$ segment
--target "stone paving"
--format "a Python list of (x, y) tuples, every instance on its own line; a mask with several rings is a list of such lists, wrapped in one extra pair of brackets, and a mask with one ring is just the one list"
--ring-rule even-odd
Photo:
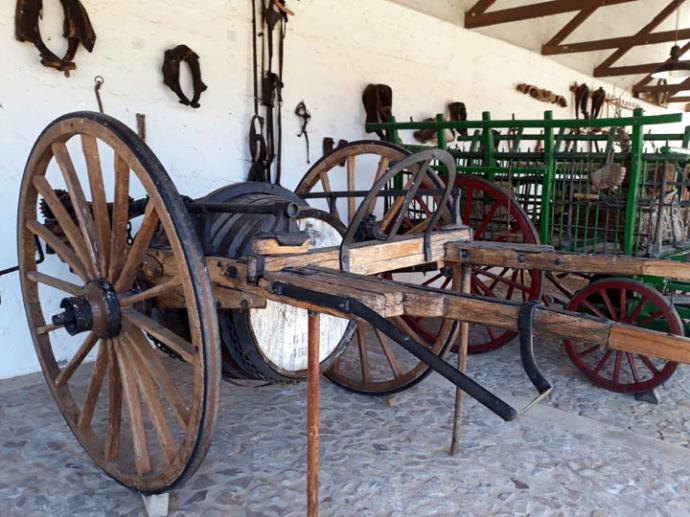
[[(660, 391), (661, 405), (653, 405), (597, 389), (580, 376), (559, 346), (539, 341), (536, 352), (543, 370), (555, 386), (553, 395), (515, 423), (504, 423), (473, 401), (466, 404), (462, 454), (454, 458), (448, 455), (453, 388), (442, 379), (433, 376), (391, 401), (354, 395), (324, 381), (322, 392), (321, 516), (583, 515), (587, 516), (690, 515), (690, 367), (682, 367)], [(220, 416), (213, 445), (197, 475), (170, 496), (171, 515), (288, 516), (305, 514), (305, 385), (246, 388), (223, 383)], [(55, 515), (144, 515), (141, 498), (100, 473), (74, 440), (38, 375), (0, 383), (0, 516)], [(517, 347), (514, 343), (499, 351), (470, 358), (470, 374), (516, 404), (527, 402), (533, 395), (520, 368)]]

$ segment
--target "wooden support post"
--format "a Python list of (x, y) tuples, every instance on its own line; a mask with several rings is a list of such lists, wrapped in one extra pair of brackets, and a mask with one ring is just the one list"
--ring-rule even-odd
[(320, 345), (320, 315), (309, 310), (308, 323), (308, 383), (307, 406), (307, 517), (318, 517), (318, 479), (319, 457), (319, 393), (320, 371), (319, 351)]
[[(457, 454), (459, 448), (460, 434), (460, 427), (462, 422), (464, 395), (464, 391), (456, 387), (455, 403), (452, 435), (450, 453), (453, 456)], [(457, 356), (457, 364), (458, 370), (464, 373), (466, 369), (469, 338), (469, 323), (462, 321), (460, 325)], [(463, 265), (459, 268), (453, 266), (453, 281), (456, 287), (459, 283), (460, 292), (469, 294), (471, 290), (471, 276), (472, 270), (470, 265)]]

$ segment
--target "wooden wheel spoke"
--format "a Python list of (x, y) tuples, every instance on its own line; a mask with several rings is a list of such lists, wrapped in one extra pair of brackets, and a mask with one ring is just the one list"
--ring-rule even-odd
[(101, 277), (105, 274), (105, 258), (98, 243), (95, 223), (90, 209), (85, 197), (84, 192), (78, 177), (69, 153), (65, 144), (61, 142), (56, 142), (51, 147), (55, 158), (62, 173), (72, 205), (80, 227), (87, 251), (94, 267)]
[(112, 283), (117, 279), (124, 265), (127, 254), (127, 227), (129, 220), (129, 194), (130, 172), (128, 164), (118, 155), (115, 156), (115, 194), (113, 208), (112, 225), (108, 279)]
[(85, 429), (90, 426), (104, 379), (108, 368), (108, 349), (109, 341), (101, 341), (97, 357), (93, 367), (85, 399), (77, 426), (81, 429)]
[(582, 304), (586, 307), (596, 315), (604, 319), (611, 319), (605, 315), (602, 311), (588, 300), (584, 300)]
[(106, 274), (110, 255), (110, 238), (111, 228), (106, 196), (100, 159), (100, 155), (96, 138), (90, 135), (81, 134), (82, 148), (86, 163), (92, 202), (92, 208), (100, 254), (103, 259), (103, 274)]
[(637, 323), (637, 325), (644, 327), (651, 323), (651, 322), (661, 318), (664, 315), (662, 311), (660, 311), (650, 315)]
[(122, 385), (119, 367), (116, 356), (115, 348), (112, 340), (109, 340), (107, 344), (109, 369), (109, 399), (108, 422), (106, 430), (106, 436), (104, 454), (106, 460), (111, 461), (119, 456), (122, 402)]
[(154, 320), (135, 310), (131, 309), (123, 309), (122, 314), (124, 318), (135, 326), (150, 334), (177, 353), (184, 361), (193, 366), (196, 362), (195, 353), (195, 347), (190, 343)]
[(125, 324), (125, 337), (134, 345), (133, 350), (139, 362), (149, 371), (160, 388), (164, 396), (170, 405), (180, 427), (186, 432), (190, 416), (189, 409), (182, 395), (159, 358), (156, 351), (152, 349), (147, 339), (141, 331), (131, 325)]
[[(346, 158), (347, 176), (347, 187), (350, 192), (355, 190), (356, 159), (356, 155), (351, 155)], [(347, 197), (348, 215), (348, 224), (352, 222), (356, 211), (356, 201), (354, 197)]]
[(598, 373), (606, 364), (610, 358), (612, 354), (612, 350), (607, 350), (605, 353), (596, 365), (594, 369), (593, 368), (593, 373)]
[(371, 381), (371, 372), (369, 362), (367, 345), (366, 344), (365, 328), (363, 323), (359, 322), (357, 328), (357, 336), (362, 382), (367, 383)]
[(63, 292), (77, 296), (82, 294), (82, 288), (70, 282), (59, 279), (33, 270), (26, 275), (29, 280), (49, 286), (59, 290)]
[(405, 234), (412, 235), (419, 233), (426, 229), (426, 227), (430, 224), (431, 220), (432, 219), (428, 218), (413, 226), (408, 230), (404, 232)]
[(626, 321), (627, 315), (627, 289), (624, 288), (619, 291), (619, 321)]
[(411, 337), (419, 343), (428, 347), (429, 345), (428, 341), (419, 335), (405, 320), (405, 318), (397, 316), (391, 319), (396, 322), (396, 324), (400, 327)]
[(26, 221), (27, 229), (32, 233), (45, 241), (48, 246), (55, 251), (58, 256), (84, 281), (88, 281), (89, 278), (83, 265), (82, 261), (73, 250), (66, 245), (54, 234), (43, 225), (34, 220)]
[[(385, 174), (389, 167), (391, 161), (389, 157), (382, 156), (378, 164), (377, 169), (372, 185), (374, 184)], [(375, 197), (370, 203), (368, 209), (371, 214), (375, 209), (377, 199)]]
[(463, 216), (462, 214), (464, 224), (469, 224), (473, 201), (473, 189), (469, 187), (466, 191), (467, 195), (463, 209)]
[(436, 281), (444, 277), (443, 273), (438, 273), (438, 274), (429, 279), (425, 281), (420, 285), (424, 286), (428, 286), (432, 284)]
[(57, 376), (55, 379), (55, 385), (58, 387), (64, 386), (71, 378), (98, 341), (98, 337), (91, 332), (86, 338), (76, 353), (61, 372)]
[(606, 289), (599, 290), (599, 292), (610, 315), (608, 319), (615, 320), (619, 319), (616, 311)]
[[(331, 194), (332, 190), (330, 183), (327, 172), (322, 172), (319, 176), (324, 192)], [(345, 222), (340, 216), (337, 206), (337, 200), (333, 199), (332, 204), (329, 199), (329, 206), (331, 209), (331, 215), (335, 217), (340, 221)]]
[(633, 354), (626, 352), (626, 356), (633, 378), (634, 382), (638, 383), (642, 380)]
[(498, 203), (494, 203), (489, 210), (482, 220), (479, 226), (475, 232), (474, 239), (476, 240), (480, 240), (488, 224), (491, 220), (497, 211), (500, 206)]
[(655, 364), (653, 363), (649, 357), (642, 355), (637, 355), (640, 359), (654, 375), (658, 375), (659, 371)]
[(614, 382), (619, 382), (620, 380), (622, 361), (623, 354), (619, 351), (617, 351), (615, 357), (614, 369), (613, 374), (613, 378)]
[(382, 349), (395, 378), (402, 377), (402, 370), (394, 354), (391, 346), (387, 336), (383, 334), (380, 330), (376, 329), (375, 328), (375, 332)]
[(159, 398), (158, 392), (151, 378), (151, 376), (142, 363), (134, 356), (133, 349), (137, 345), (126, 339), (120, 341), (123, 347), (123, 353), (127, 356), (127, 360), (133, 368), (134, 374), (140, 395), (148, 409), (149, 413), (157, 438), (166, 458), (169, 464), (174, 458), (177, 451), (176, 443)]
[(123, 268), (115, 283), (115, 291), (120, 292), (131, 287), (135, 279), (137, 273), (144, 259), (145, 254), (158, 224), (159, 219), (152, 202), (148, 202), (140, 229), (128, 254)]
[(43, 176), (37, 176), (33, 178), (33, 183), (36, 189), (43, 198), (76, 254), (80, 257), (82, 265), (88, 274), (92, 277), (96, 277), (96, 265), (95, 256), (93, 250), (89, 251), (90, 246), (83, 238), (82, 233), (74, 222), (55, 192)]
[(594, 345), (578, 353), (577, 356), (580, 358), (584, 357), (590, 354), (596, 350), (600, 348), (599, 345)]
[(646, 297), (642, 296), (637, 304), (631, 313), (628, 319), (629, 322), (635, 322), (637, 318), (640, 314), (643, 308), (646, 301)]
[(134, 455), (136, 470), (139, 475), (144, 475), (148, 473), (152, 470), (150, 457), (145, 428), (143, 413), (140, 400), (139, 390), (135, 379), (134, 366), (129, 359), (122, 347), (125, 346), (121, 340), (115, 338), (116, 355), (118, 363), (121, 379), (125, 404), (128, 410), (134, 448)]
[[(400, 210), (404, 210), (405, 197), (399, 195), (392, 204), (388, 211), (384, 215), (379, 223), (379, 228), (386, 230), (390, 224), (394, 219), (397, 215)], [(404, 185), (403, 190), (409, 190), (413, 184), (414, 178), (411, 176)]]
[(180, 278), (174, 277), (159, 284), (149, 289), (119, 298), (121, 307), (130, 307), (138, 303), (143, 302), (162, 295), (175, 291), (180, 287), (181, 283)]

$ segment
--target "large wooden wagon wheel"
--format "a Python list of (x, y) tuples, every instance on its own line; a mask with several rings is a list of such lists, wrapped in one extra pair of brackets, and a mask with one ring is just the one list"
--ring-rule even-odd
[[(54, 121), (39, 137), (29, 158), (22, 181), (18, 220), (18, 245), (21, 282), (28, 323), (44, 375), (63, 416), (88, 454), (105, 472), (123, 484), (149, 494), (169, 489), (195, 471), (204, 457), (210, 443), (216, 417), (220, 370), (216, 312), (205, 260), (187, 210), (167, 173), (146, 145), (128, 127), (105, 115), (84, 112), (67, 115)], [(184, 297), (189, 330), (180, 335), (151, 318), (143, 308), (156, 304), (157, 297), (172, 291)], [(162, 278), (154, 288), (137, 279), (142, 267), (157, 268), (146, 254), (155, 233), (157, 246), (177, 264), (177, 276)], [(34, 235), (60, 259), (45, 260), (38, 268), (34, 255)], [(137, 218), (130, 196), (137, 197), (147, 196)], [(127, 242), (130, 217), (133, 228), (139, 227), (133, 241)], [(174, 354), (179, 360), (157, 350), (155, 343)]]
[[(484, 179), (469, 174), (458, 174), (455, 179), (455, 185), (461, 189), (461, 214), (463, 222), (474, 229), (474, 240), (487, 240), (501, 242), (539, 244), (538, 232), (527, 214), (514, 198), (499, 187)], [(541, 295), (543, 275), (541, 271), (509, 268), (499, 268), (488, 266), (473, 266), (472, 271), (472, 293), (512, 301), (522, 302), (539, 299)], [(473, 324), (470, 329), (469, 353), (481, 353), (494, 350), (504, 345), (517, 335), (512, 331), (483, 325)]]
[[(577, 293), (566, 307), (567, 310), (581, 312), (624, 323), (653, 329), (678, 335), (684, 335), (684, 327), (681, 319), (673, 305), (655, 289), (639, 281), (627, 278), (606, 278), (593, 282)], [(677, 363), (658, 359), (628, 352), (623, 352), (566, 340), (565, 347), (569, 357), (575, 366), (591, 381), (597, 385), (612, 391), (628, 393), (642, 393), (647, 392), (666, 382), (676, 369)]]
[[(410, 155), (405, 149), (388, 143), (376, 141), (361, 141), (351, 143), (320, 159), (307, 173), (296, 188), (296, 193), (300, 195), (322, 192), (362, 192), (360, 196), (343, 198), (330, 203), (324, 199), (307, 199), (311, 205), (330, 212), (348, 227), (366, 193), (371, 189), (376, 180), (384, 175), (392, 165)], [(406, 389), (423, 379), (430, 371), (427, 365), (401, 351), (382, 334), (367, 324), (359, 323), (351, 344), (326, 374), (330, 380), (350, 390), (362, 393), (380, 395), (389, 394)], [(453, 321), (437, 318), (414, 319), (409, 317), (395, 317), (394, 323), (437, 354), (442, 354), (454, 338), (457, 325)], [(419, 219), (407, 213), (401, 220), (397, 234), (417, 234), (424, 231), (426, 218), (431, 214), (430, 202), (422, 196), (415, 196), (415, 202)], [(384, 198), (377, 198), (375, 211), (382, 231), (386, 233), (401, 210), (408, 210), (401, 201), (385, 203)], [(399, 280), (414, 281), (411, 277), (421, 277), (419, 273), (391, 273), (380, 276)], [(443, 271), (445, 288), (451, 288), (451, 274)], [(442, 274), (438, 268), (425, 274), (432, 275)]]

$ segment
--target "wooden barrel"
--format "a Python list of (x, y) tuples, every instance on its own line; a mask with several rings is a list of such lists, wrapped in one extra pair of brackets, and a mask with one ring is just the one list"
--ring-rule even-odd
[[(292, 382), (306, 377), (307, 361), (307, 310), (268, 300), (264, 309), (230, 310), (219, 310), (224, 373), (231, 378), (263, 380), (273, 382)], [(206, 254), (234, 258), (246, 258), (252, 254), (252, 243), (257, 234), (264, 232), (285, 231), (288, 227), (288, 218), (283, 214), (214, 213), (205, 215), (205, 228), (200, 229)], [(287, 201), (306, 207), (305, 202), (294, 193), (277, 186), (261, 183), (244, 183), (217, 190), (205, 197), (203, 201), (217, 203), (229, 202), (256, 205), (270, 205)], [(323, 370), (328, 369), (351, 341), (356, 327), (347, 320), (324, 315), (321, 319), (321, 336), (320, 357)], [(310, 247), (315, 248), (339, 245), (346, 229), (338, 220), (325, 212), (306, 218), (298, 218), (291, 231), (306, 231), (310, 237)]]

